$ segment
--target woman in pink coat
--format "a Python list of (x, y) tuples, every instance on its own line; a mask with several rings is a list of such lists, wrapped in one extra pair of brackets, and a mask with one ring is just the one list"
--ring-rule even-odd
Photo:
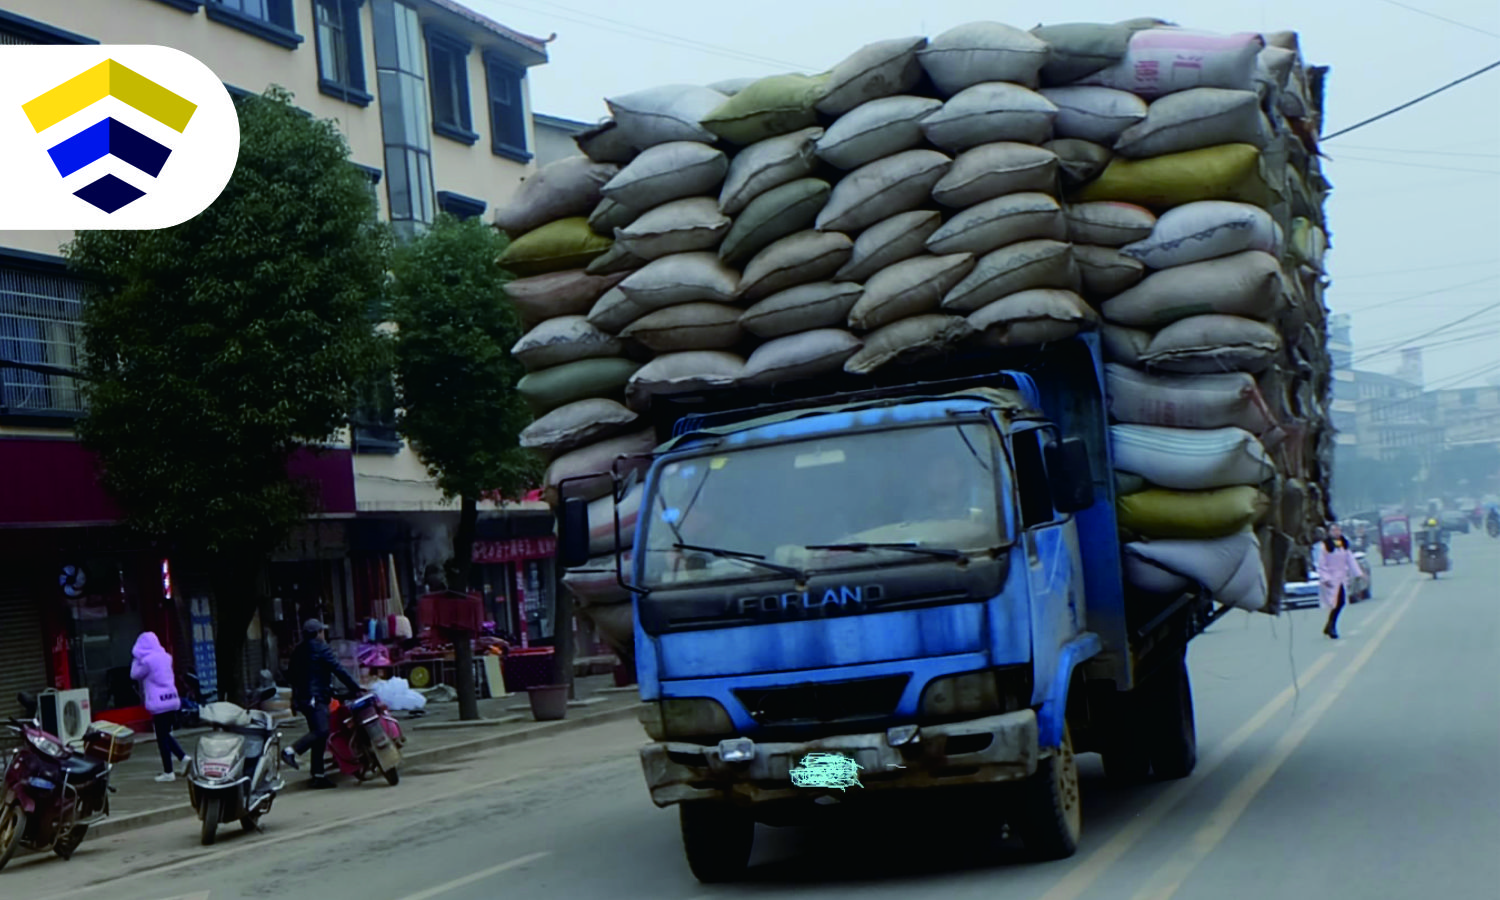
[(142, 698), (147, 710), (151, 714), (164, 772), (156, 780), (164, 783), (176, 780), (171, 758), (185, 761), (188, 756), (172, 734), (172, 727), (181, 703), (177, 688), (172, 658), (154, 633), (147, 631), (139, 636), (134, 646), (131, 678), (139, 682)]
[(1337, 620), (1347, 601), (1349, 589), (1354, 581), (1364, 574), (1361, 569), (1346, 538), (1342, 534), (1341, 527), (1335, 523), (1328, 526), (1327, 535), (1321, 543), (1321, 553), (1316, 554), (1321, 607), (1330, 611), (1324, 632), (1330, 639), (1338, 639)]

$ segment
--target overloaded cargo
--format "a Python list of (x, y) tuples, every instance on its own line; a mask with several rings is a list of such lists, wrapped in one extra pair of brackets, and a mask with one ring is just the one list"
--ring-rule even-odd
[(586, 157), (551, 165), (500, 219), (515, 239), (500, 262), (524, 277), (511, 288), (532, 328), (513, 351), (531, 371), (519, 387), (539, 417), (522, 442), (548, 454), (566, 588), (639, 676), (645, 781), (657, 806), (679, 805), (687, 863), (703, 882), (735, 879), (750, 860), (756, 824), (796, 824), (870, 808), (892, 796), (974, 802), (984, 821), (1006, 822), (1038, 858), (1074, 854), (1082, 823), (1076, 752), (1098, 752), (1111, 779), (1187, 778), (1198, 760), (1187, 643), (1228, 609), (1275, 613), (1298, 547), (1327, 513), (1330, 367), (1324, 337), (1325, 182), (1317, 166), (1323, 71), (1303, 65), (1294, 33), (1214, 35), (1142, 19), (1019, 29), (988, 22), (870, 44), (825, 73), (646, 90), (608, 99), (612, 118), (577, 139)]
[[(1112, 421), (1127, 579), (1140, 590), (1160, 592), (1196, 582), (1225, 604), (1275, 614), (1285, 573), (1316, 523), (1326, 518), (1332, 440), (1326, 408), (1331, 368), (1325, 345), (1326, 182), (1317, 157), (1325, 70), (1304, 64), (1295, 32), (1210, 35), (1151, 18), (1112, 24), (1063, 24), (1024, 31), (988, 21), (961, 25), (931, 39), (908, 37), (870, 44), (820, 75), (787, 74), (701, 86), (666, 85), (606, 99), (611, 117), (577, 138), (583, 154), (543, 167), (495, 219), (514, 239), (500, 263), (518, 276), (509, 291), (530, 330), (514, 350), (530, 372), (519, 387), (539, 418), (521, 441), (550, 457), (549, 486), (650, 446), (641, 416), (660, 393), (782, 384), (846, 374), (869, 376), (948, 354), (1036, 346), (1098, 329), (1107, 356), (1107, 396)], [(633, 641), (626, 590), (574, 590), (580, 607), (628, 662)], [(606, 478), (592, 488), (597, 528), (615, 530)], [(600, 559), (564, 580), (571, 587), (616, 567), (602, 541)], [(1235, 560), (1259, 553), (1259, 577), (1246, 577)]]

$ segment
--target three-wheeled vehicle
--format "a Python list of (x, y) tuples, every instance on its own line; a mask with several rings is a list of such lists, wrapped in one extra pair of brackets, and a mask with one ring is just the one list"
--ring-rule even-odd
[(1417, 561), (1418, 570), (1424, 574), (1431, 574), (1434, 579), (1438, 578), (1440, 573), (1449, 571), (1451, 567), (1446, 536), (1440, 524), (1434, 528), (1430, 523), (1424, 530), (1418, 533), (1420, 544), (1420, 554)]
[(1402, 515), (1390, 515), (1382, 518), (1380, 525), (1380, 547), (1383, 566), (1394, 560), (1398, 564), (1412, 561), (1412, 547), (1409, 517)]

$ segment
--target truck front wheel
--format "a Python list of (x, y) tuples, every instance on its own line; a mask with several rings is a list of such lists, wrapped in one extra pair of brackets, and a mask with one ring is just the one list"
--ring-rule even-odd
[(747, 869), (754, 841), (754, 819), (747, 812), (725, 803), (699, 801), (681, 804), (680, 823), (684, 849), (690, 869), (699, 881), (706, 884), (730, 882), (741, 878)]
[(1062, 746), (1040, 762), (1036, 773), (1020, 785), (1017, 830), (1028, 852), (1037, 860), (1056, 860), (1071, 857), (1076, 852), (1081, 835), (1082, 815), (1078, 769), (1069, 731), (1065, 725)]
[(1158, 779), (1173, 780), (1188, 777), (1196, 767), (1197, 757), (1195, 716), (1188, 669), (1185, 658), (1168, 667), (1154, 678), (1155, 683), (1148, 686), (1145, 706), (1148, 717), (1148, 749), (1154, 774)]

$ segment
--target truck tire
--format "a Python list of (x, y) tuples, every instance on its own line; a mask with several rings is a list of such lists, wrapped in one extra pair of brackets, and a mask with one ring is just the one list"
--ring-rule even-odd
[(1040, 861), (1058, 860), (1074, 856), (1081, 836), (1082, 814), (1078, 770), (1069, 730), (1065, 725), (1062, 745), (1057, 751), (1040, 761), (1037, 772), (1019, 786), (1016, 829), (1029, 855)]
[(1196, 767), (1197, 757), (1195, 717), (1188, 669), (1185, 657), (1158, 674), (1146, 688), (1144, 709), (1149, 725), (1147, 731), (1147, 746), (1153, 772), (1158, 780), (1174, 780), (1188, 777)]
[(726, 803), (698, 801), (682, 804), (680, 808), (680, 824), (684, 849), (690, 869), (701, 883), (709, 884), (735, 881), (742, 877), (747, 869), (753, 847), (755, 821), (748, 813)]

